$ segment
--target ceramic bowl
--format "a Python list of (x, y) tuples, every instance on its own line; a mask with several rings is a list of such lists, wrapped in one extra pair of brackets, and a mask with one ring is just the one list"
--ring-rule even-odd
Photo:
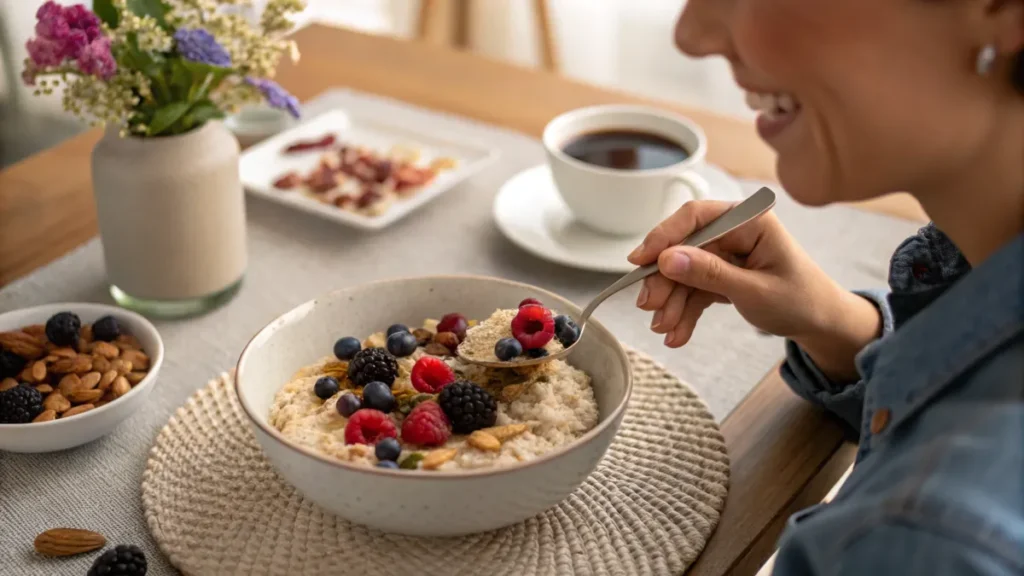
[(118, 307), (88, 303), (62, 303), (17, 310), (0, 315), (0, 332), (16, 330), (28, 325), (43, 324), (54, 314), (64, 311), (71, 311), (78, 315), (84, 324), (91, 323), (104, 316), (111, 315), (117, 318), (124, 330), (138, 338), (150, 360), (150, 369), (146, 377), (121, 398), (87, 412), (65, 419), (59, 419), (47, 422), (23, 424), (0, 424), (0, 450), (24, 453), (35, 453), (57, 451), (80, 446), (106, 435), (124, 421), (141, 410), (146, 398), (153, 389), (164, 355), (163, 343), (155, 327), (142, 316)]
[(236, 372), (236, 389), (263, 452), (280, 474), (308, 499), (347, 520), (391, 533), (424, 536), (455, 536), (500, 528), (530, 518), (563, 500), (586, 479), (604, 455), (618, 429), (633, 386), (626, 353), (618, 341), (600, 322), (590, 319), (585, 335), (567, 361), (591, 375), (600, 413), (599, 424), (575, 442), (532, 461), (509, 467), (470, 471), (410, 471), (360, 467), (326, 457), (292, 443), (267, 422), (275, 393), (302, 367), (330, 354), (337, 338), (352, 335), (362, 338), (397, 322), (419, 326), (425, 318), (438, 318), (447, 312), (459, 312), (470, 318), (485, 319), (497, 309), (513, 307), (525, 297), (535, 297), (556, 310), (578, 314), (580, 309), (566, 299), (537, 287), (493, 278), (445, 276), (384, 281), (334, 292), (306, 303), (282, 315), (259, 332), (243, 350)]

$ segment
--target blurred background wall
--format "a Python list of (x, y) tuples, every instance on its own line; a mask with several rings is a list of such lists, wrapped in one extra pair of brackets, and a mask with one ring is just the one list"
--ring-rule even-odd
[[(685, 0), (548, 0), (560, 72), (575, 79), (672, 101), (699, 106), (735, 116), (749, 117), (753, 114), (744, 107), (742, 93), (733, 84), (726, 63), (719, 59), (696, 61), (680, 55), (671, 44), (674, 21)], [(32, 36), (36, 10), (45, 0), (0, 0), (0, 166), (8, 165), (77, 133), (82, 127), (62, 111), (59, 94), (38, 98), (20, 82), (21, 61), (25, 58), (25, 42)], [(527, 66), (539, 65), (540, 54), (532, 0), (472, 0), (469, 15), (469, 47), (477, 53)], [(301, 17), (301, 23), (320, 21), (372, 33), (409, 38), (415, 34), (420, 8), (419, 0), (307, 0), (308, 7)], [(62, 4), (78, 3), (72, 0), (57, 0)], [(256, 10), (263, 0), (254, 0)]]

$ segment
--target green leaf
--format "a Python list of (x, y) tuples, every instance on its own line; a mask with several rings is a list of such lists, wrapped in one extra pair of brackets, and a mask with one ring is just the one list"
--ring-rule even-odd
[(169, 7), (161, 0), (127, 0), (127, 6), (130, 11), (138, 16), (151, 16), (163, 27), (167, 27), (166, 15), (169, 11)]
[(156, 111), (148, 128), (148, 134), (152, 136), (159, 135), (180, 119), (186, 113), (190, 105), (186, 102), (178, 101), (166, 105), (160, 108)]
[(93, 11), (100, 20), (106, 24), (112, 29), (116, 29), (119, 24), (119, 14), (117, 10), (113, 5), (111, 0), (93, 0)]
[(415, 452), (403, 459), (399, 466), (400, 469), (413, 470), (417, 469), (419, 462), (423, 459), (425, 455), (419, 452)]
[(210, 120), (223, 117), (224, 115), (223, 111), (210, 100), (204, 99), (194, 104), (188, 112), (184, 115), (179, 123), (183, 132), (193, 128), (201, 125)]
[(180, 60), (181, 65), (192, 75), (191, 89), (189, 93), (189, 100), (199, 100), (205, 98), (212, 90), (216, 89), (223, 80), (229, 75), (236, 71), (232, 68), (215, 66), (208, 64), (184, 60)]

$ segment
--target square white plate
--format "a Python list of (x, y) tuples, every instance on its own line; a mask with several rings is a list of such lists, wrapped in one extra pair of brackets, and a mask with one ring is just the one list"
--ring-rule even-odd
[[(240, 173), (243, 186), (252, 193), (274, 202), (359, 228), (375, 230), (387, 227), (450, 189), (498, 158), (499, 151), (461, 138), (457, 141), (444, 139), (433, 131), (419, 130), (414, 126), (395, 126), (335, 109), (316, 116), (301, 124), (259, 143), (242, 154), (240, 162)], [(456, 168), (440, 172), (434, 180), (409, 197), (396, 199), (380, 216), (367, 216), (350, 212), (311, 198), (298, 189), (280, 190), (272, 186), (275, 181), (289, 171), (296, 171), (305, 176), (317, 166), (324, 150), (314, 150), (297, 154), (285, 154), (283, 149), (299, 140), (318, 139), (327, 134), (334, 134), (340, 143), (368, 147), (384, 152), (397, 145), (410, 146), (421, 153), (420, 164), (439, 157), (448, 157), (457, 160)]]

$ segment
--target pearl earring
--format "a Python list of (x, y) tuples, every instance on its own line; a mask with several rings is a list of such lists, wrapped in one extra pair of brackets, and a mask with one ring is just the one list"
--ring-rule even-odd
[(988, 44), (981, 49), (978, 54), (976, 64), (976, 70), (979, 75), (984, 76), (988, 75), (992, 68), (997, 56), (997, 51), (995, 45), (991, 44)]

